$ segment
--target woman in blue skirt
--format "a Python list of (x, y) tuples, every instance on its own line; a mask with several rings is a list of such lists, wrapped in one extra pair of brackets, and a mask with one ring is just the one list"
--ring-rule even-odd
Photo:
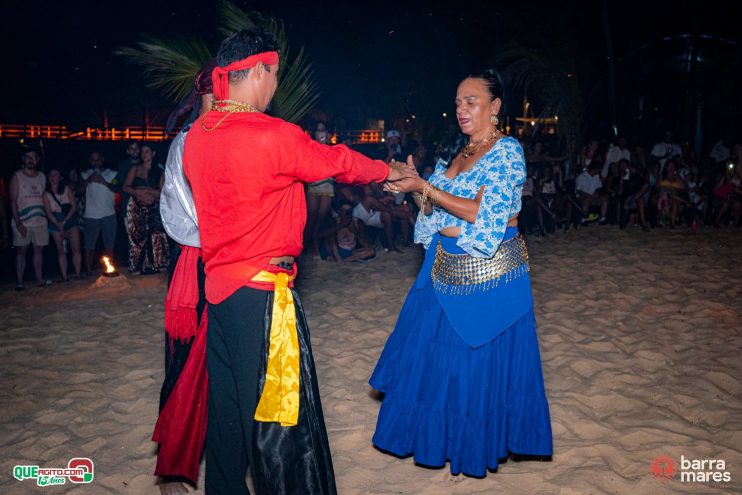
[(521, 189), (526, 176), (523, 152), (517, 140), (503, 135), (497, 128), (503, 88), (495, 72), (487, 72), (466, 77), (458, 87), (455, 112), (462, 132), (470, 137), (469, 142), (449, 165), (440, 160), (429, 182), (419, 177), (387, 184), (386, 188), (394, 192), (411, 192), (421, 210), (415, 229), (415, 240), (427, 248), (424, 262), (369, 382), (384, 395), (373, 441), (378, 448), (399, 456), (413, 455), (416, 463), (439, 468), (449, 461), (451, 473), (482, 477), (507, 457), (547, 459), (552, 453), (552, 437), (548, 404), (544, 389), (525, 242), (517, 231), (517, 218), (521, 204)]

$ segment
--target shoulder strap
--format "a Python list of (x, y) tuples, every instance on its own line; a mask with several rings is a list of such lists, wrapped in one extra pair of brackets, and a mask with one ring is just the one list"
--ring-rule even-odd
[[(55, 193), (53, 192), (51, 192), (49, 193), (56, 203), (59, 205), (60, 209), (63, 209), (63, 206), (58, 199)], [(65, 186), (65, 190), (66, 192), (66, 188)]]

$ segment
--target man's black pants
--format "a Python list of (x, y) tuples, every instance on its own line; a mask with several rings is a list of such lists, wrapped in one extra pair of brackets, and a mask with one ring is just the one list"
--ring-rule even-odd
[(208, 418), (206, 444), (206, 494), (211, 495), (249, 495), (245, 480), (248, 465), (258, 495), (291, 494), (332, 495), (336, 493), (330, 452), (322, 412), (307, 326), (300, 300), (294, 291), (301, 361), (300, 384), (300, 408), (298, 424), (292, 427), (282, 427), (277, 423), (256, 422), (253, 418), (265, 376), (273, 297), (272, 292), (243, 287), (218, 305), (208, 305), (207, 364), (209, 379)]

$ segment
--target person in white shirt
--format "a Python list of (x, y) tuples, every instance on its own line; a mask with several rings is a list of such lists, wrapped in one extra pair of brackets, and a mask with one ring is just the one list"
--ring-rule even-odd
[(13, 245), (16, 249), (16, 290), (23, 290), (26, 265), (27, 252), (29, 245), (33, 244), (33, 266), (37, 285), (42, 286), (51, 284), (50, 280), (43, 278), (42, 273), (44, 247), (49, 244), (49, 236), (47, 220), (44, 208), (43, 198), (46, 182), (46, 176), (38, 170), (39, 156), (34, 150), (26, 149), (21, 157), (22, 163), (21, 169), (14, 174), (10, 182), (10, 204), (12, 216), (11, 223), (13, 238)]
[(607, 152), (604, 163), (600, 173), (601, 178), (605, 179), (607, 177), (611, 164), (614, 163), (618, 164), (622, 159), (624, 159), (631, 162), (631, 153), (627, 146), (627, 140), (623, 137), (618, 137), (615, 144), (611, 143)]
[(731, 157), (731, 152), (730, 148), (731, 138), (729, 135), (725, 135), (723, 139), (714, 144), (710, 152), (709, 157), (717, 164), (727, 161)]
[(80, 177), (85, 181), (86, 197), (84, 216), (84, 244), (86, 255), (86, 266), (88, 275), (92, 273), (94, 255), (98, 237), (102, 238), (105, 254), (112, 258), (115, 243), (116, 231), (116, 221), (114, 197), (114, 192), (111, 185), (117, 175), (117, 171), (104, 167), (104, 158), (101, 153), (94, 151), (90, 154), (89, 161), (91, 168), (82, 172)]
[(664, 169), (664, 164), (669, 158), (673, 158), (682, 154), (682, 149), (679, 144), (673, 142), (673, 137), (671, 131), (666, 131), (664, 134), (664, 138), (662, 142), (656, 143), (653, 147), (650, 154), (660, 162), (662, 169)]
[(609, 200), (608, 196), (603, 194), (602, 183), (599, 174), (603, 164), (593, 159), (587, 170), (583, 171), (576, 179), (575, 186), (575, 191), (583, 212), (582, 224), (586, 224), (590, 221), (587, 216), (591, 205), (600, 205), (600, 225), (608, 224), (606, 218)]

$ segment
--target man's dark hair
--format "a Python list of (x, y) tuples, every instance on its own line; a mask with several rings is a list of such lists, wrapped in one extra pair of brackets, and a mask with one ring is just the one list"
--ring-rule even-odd
[(598, 172), (602, 168), (603, 164), (602, 162), (596, 160), (592, 160), (588, 167), (588, 172)]
[(20, 155), (21, 159), (28, 153), (32, 152), (36, 153), (39, 158), (41, 157), (40, 151), (35, 147), (28, 145), (24, 145), (22, 146), (21, 147), (21, 153)]
[[(217, 62), (220, 67), (225, 67), (230, 64), (256, 54), (269, 51), (279, 51), (279, 44), (274, 34), (265, 31), (251, 28), (242, 30), (225, 39), (220, 45), (217, 56)], [(229, 74), (229, 83), (237, 82), (247, 77), (249, 69), (237, 71), (231, 71)]]

